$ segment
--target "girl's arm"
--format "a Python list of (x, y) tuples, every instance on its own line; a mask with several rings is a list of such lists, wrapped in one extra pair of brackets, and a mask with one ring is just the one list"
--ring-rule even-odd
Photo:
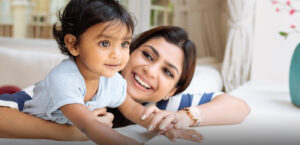
[(88, 138), (81, 132), (75, 127), (70, 125), (63, 125), (55, 123), (51, 121), (47, 121), (21, 112), (16, 109), (14, 109), (6, 107), (0, 107), (0, 138), (15, 138), (38, 139), (50, 139), (55, 140), (72, 141), (70, 140), (77, 141), (81, 141), (88, 140)]
[(140, 145), (142, 144), (128, 137), (122, 135), (118, 133), (111, 128), (98, 121), (91, 111), (88, 110), (84, 105), (80, 104), (68, 104), (70, 105), (65, 105), (60, 108), (60, 109), (67, 118), (80, 130), (85, 134), (93, 141), (98, 144), (113, 145), (127, 144), (130, 145)]

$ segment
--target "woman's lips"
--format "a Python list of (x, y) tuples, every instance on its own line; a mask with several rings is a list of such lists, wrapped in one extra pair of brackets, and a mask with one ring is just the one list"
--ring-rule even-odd
[(135, 73), (132, 73), (131, 78), (134, 85), (139, 89), (145, 92), (150, 92), (152, 89), (152, 87), (148, 88), (150, 89), (145, 88), (145, 86), (144, 86), (139, 82), (137, 81), (135, 77), (136, 77), (137, 74), (137, 76), (138, 77), (137, 73), (136, 75)]

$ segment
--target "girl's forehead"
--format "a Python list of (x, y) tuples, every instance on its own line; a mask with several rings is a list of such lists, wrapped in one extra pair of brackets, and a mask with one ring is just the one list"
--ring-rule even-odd
[(132, 35), (133, 31), (131, 27), (125, 23), (119, 20), (111, 20), (113, 21), (104, 22), (103, 25), (104, 29), (103, 27), (103, 32), (108, 31), (122, 31), (126, 30), (128, 34)]

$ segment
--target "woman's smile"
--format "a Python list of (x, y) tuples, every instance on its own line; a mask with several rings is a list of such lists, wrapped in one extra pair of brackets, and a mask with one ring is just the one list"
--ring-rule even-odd
[(135, 73), (132, 73), (131, 78), (133, 79), (131, 79), (133, 82), (135, 86), (136, 87), (141, 90), (145, 92), (149, 92), (153, 90), (153, 86), (152, 88), (151, 85), (147, 83), (143, 78), (142, 80), (142, 77)]

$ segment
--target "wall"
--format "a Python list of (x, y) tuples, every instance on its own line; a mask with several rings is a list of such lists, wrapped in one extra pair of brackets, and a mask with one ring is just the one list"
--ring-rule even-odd
[[(284, 37), (279, 35), (279, 31), (293, 31), (300, 28), (300, 12), (297, 12), (292, 15), (290, 15), (286, 2), (288, 0), (278, 0), (279, 3), (274, 4), (269, 0), (258, 0), (257, 2), (255, 32), (255, 39), (254, 46), (253, 59), (252, 72), (251, 79), (255, 81), (266, 81), (277, 82), (282, 83), (288, 85), (289, 67), (292, 54), (296, 46), (300, 41), (300, 33), (296, 33), (292, 34), (285, 39)], [(290, 1), (292, 6), (299, 10), (300, 6), (300, 0), (294, 0)], [(296, 26), (295, 30), (290, 27), (293, 24), (297, 25)], [(280, 8), (278, 12), (276, 12), (276, 8)]]

